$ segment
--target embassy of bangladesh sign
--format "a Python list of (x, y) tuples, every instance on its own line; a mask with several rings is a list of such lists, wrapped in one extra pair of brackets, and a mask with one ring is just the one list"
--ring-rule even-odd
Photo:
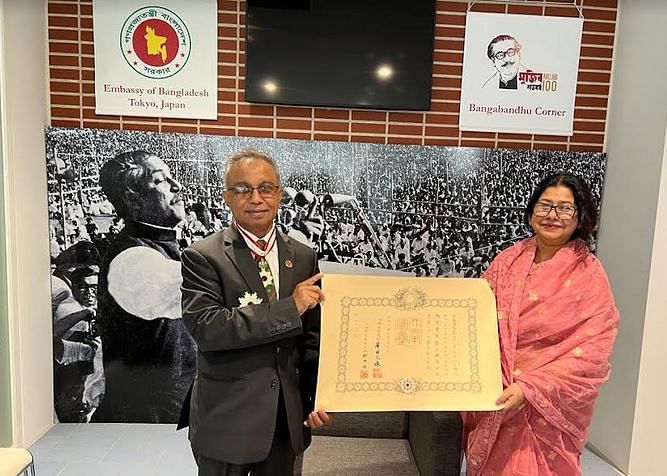
[(95, 61), (96, 114), (203, 119), (215, 119), (217, 115), (217, 2), (213, 0), (200, 0), (193, 2), (182, 0), (165, 0), (159, 5), (148, 5), (138, 0), (93, 0)]

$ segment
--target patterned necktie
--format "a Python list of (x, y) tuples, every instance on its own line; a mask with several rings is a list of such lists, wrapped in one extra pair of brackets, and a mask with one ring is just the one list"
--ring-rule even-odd
[[(255, 260), (257, 264), (260, 276), (268, 297), (268, 301), (271, 302), (277, 298), (276, 289), (272, 272), (265, 257), (259, 255), (255, 255)], [(263, 252), (266, 248), (268, 243), (263, 240), (257, 240), (256, 244)]]

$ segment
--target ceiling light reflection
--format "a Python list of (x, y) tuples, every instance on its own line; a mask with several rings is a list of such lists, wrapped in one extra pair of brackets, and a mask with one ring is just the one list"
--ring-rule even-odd
[(391, 78), (393, 76), (394, 72), (393, 68), (389, 65), (383, 64), (385, 65), (380, 65), (376, 70), (376, 75), (379, 79), (383, 80), (387, 80)]
[(270, 94), (274, 94), (277, 92), (278, 88), (277, 84), (273, 81), (272, 80), (268, 80), (264, 82), (263, 87), (266, 92)]

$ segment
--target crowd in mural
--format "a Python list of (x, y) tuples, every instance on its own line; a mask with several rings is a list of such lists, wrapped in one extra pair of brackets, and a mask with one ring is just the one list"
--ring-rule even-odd
[(54, 348), (56, 352), (56, 410), (61, 421), (88, 421), (104, 393), (104, 379), (101, 358), (104, 346), (95, 332), (96, 291), (101, 259), (113, 239), (125, 225), (99, 185), (99, 170), (105, 162), (121, 151), (143, 149), (160, 156), (183, 187), (181, 194), (186, 204), (187, 218), (176, 229), (181, 249), (229, 225), (231, 216), (222, 199), (225, 155), (247, 144), (265, 150), (279, 162), (284, 193), (277, 220), (284, 233), (315, 248), (321, 260), (407, 272), (417, 276), (478, 277), (498, 252), (529, 233), (523, 222), (523, 208), (535, 183), (549, 172), (568, 171), (589, 178), (595, 196), (600, 199), (604, 162), (603, 155), (559, 152), (331, 143), (142, 133), (138, 132), (52, 129), (47, 135), (47, 164), (51, 251), (53, 267), (53, 322), (75, 322), (75, 326), (54, 326)]

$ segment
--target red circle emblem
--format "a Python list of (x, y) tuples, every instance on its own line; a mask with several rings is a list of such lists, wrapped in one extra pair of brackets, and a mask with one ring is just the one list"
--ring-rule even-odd
[(182, 70), (190, 57), (191, 47), (191, 39), (187, 26), (177, 14), (163, 7), (149, 6), (137, 10), (127, 17), (121, 28), (119, 36), (120, 46), (124, 59), (132, 69), (143, 76), (153, 79), (163, 79), (171, 77)]

